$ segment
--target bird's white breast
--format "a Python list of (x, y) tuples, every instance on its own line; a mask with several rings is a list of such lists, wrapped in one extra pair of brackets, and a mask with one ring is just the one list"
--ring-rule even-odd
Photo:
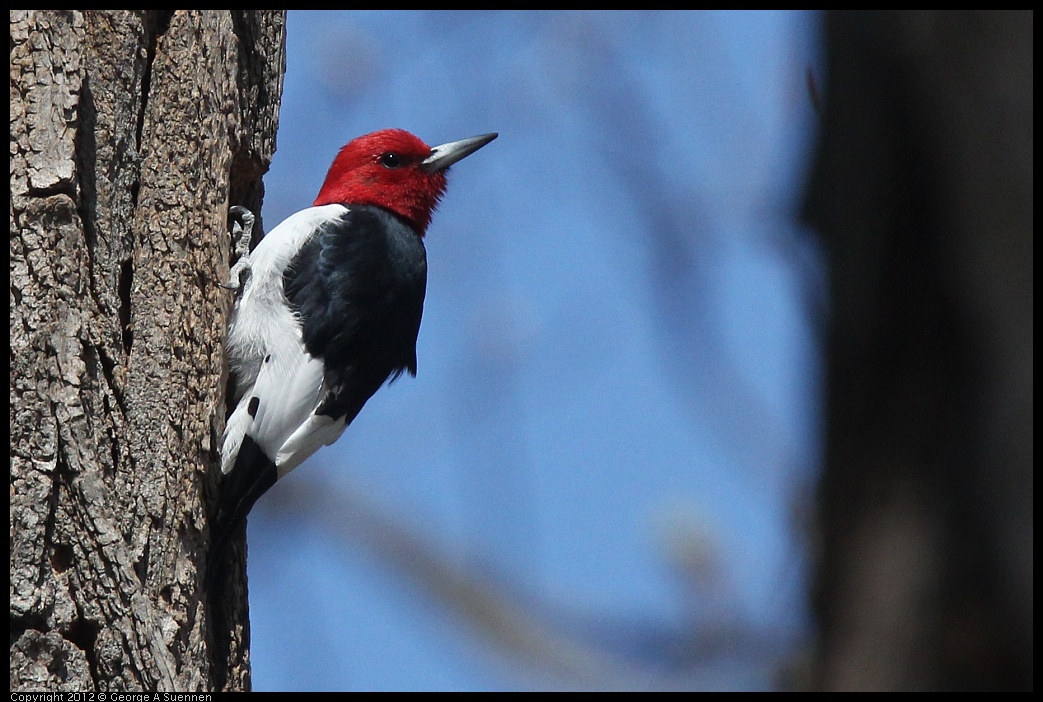
[(264, 237), (251, 254), (251, 274), (233, 311), (230, 323), (227, 347), (231, 371), (236, 379), (236, 394), (239, 398), (254, 382), (264, 357), (274, 349), (288, 349), (302, 345), (299, 320), (287, 303), (283, 289), (283, 276), (287, 267), (306, 242), (327, 222), (341, 218), (348, 211), (344, 205), (335, 204), (304, 209), (287, 218)]

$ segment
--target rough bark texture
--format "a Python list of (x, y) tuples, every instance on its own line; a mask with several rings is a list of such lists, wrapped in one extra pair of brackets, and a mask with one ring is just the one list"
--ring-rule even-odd
[(820, 494), (823, 542), (818, 599), (822, 635), (817, 684), (826, 689), (1028, 689), (1032, 688), (1033, 568), (1032, 466), (1033, 322), (1033, 17), (1031, 12), (938, 12), (832, 13), (827, 20), (828, 84), (822, 147), (810, 194), (809, 213), (825, 234), (831, 260), (833, 306), (829, 341), (828, 456)]
[(217, 444), (225, 417), (223, 339), (231, 295), (212, 284), (226, 275), (230, 247), (226, 220), (229, 203), (260, 209), (261, 177), (273, 155), (284, 64), (284, 15), (265, 11), (11, 11), (11, 684), (13, 690), (172, 690), (243, 689), (250, 686), (245, 584), (241, 579), (216, 613), (208, 606), (202, 584), (208, 533), (207, 509), (214, 492)]

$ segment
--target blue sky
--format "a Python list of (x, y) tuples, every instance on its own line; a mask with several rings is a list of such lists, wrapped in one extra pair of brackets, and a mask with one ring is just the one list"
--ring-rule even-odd
[[(494, 130), (501, 137), (451, 169), (449, 190), (428, 233), (429, 287), (418, 347), (419, 374), (379, 391), (337, 444), (317, 454), (260, 500), (248, 522), (253, 677), (255, 690), (762, 689), (773, 686), (773, 672), (807, 645), (807, 553), (801, 536), (819, 460), (821, 362), (816, 327), (825, 311), (822, 261), (813, 235), (796, 220), (816, 123), (804, 77), (818, 62), (817, 15), (803, 13), (289, 12), (286, 74), (276, 158), (265, 180), (265, 229), (311, 202), (337, 149), (353, 137), (385, 127), (407, 128), (432, 145)], [(712, 632), (726, 632), (724, 650), (691, 644)], [(496, 603), (500, 629), (482, 617), (484, 597)], [(438, 583), (447, 572), (467, 584), (464, 594)]]

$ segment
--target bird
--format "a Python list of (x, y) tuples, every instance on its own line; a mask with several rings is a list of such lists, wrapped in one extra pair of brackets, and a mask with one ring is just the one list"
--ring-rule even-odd
[[(208, 578), (211, 582), (233, 533), (265, 492), (320, 448), (335, 443), (378, 389), (405, 373), (417, 375), (416, 347), (426, 294), (427, 262), (424, 240), (434, 212), (446, 190), (448, 168), (498, 137), (497, 132), (432, 146), (404, 129), (385, 129), (354, 138), (338, 151), (312, 205), (289, 216), (271, 231), (233, 269), (232, 284), (222, 286), (238, 291), (229, 322), (226, 351), (233, 384), (235, 408), (228, 417), (222, 441), (220, 497), (212, 526)], [(247, 238), (253, 225), (252, 213), (242, 208), (232, 208), (242, 215)]]

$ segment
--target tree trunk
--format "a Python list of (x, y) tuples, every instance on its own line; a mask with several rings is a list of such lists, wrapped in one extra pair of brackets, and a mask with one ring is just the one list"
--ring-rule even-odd
[(219, 444), (225, 416), (224, 337), (231, 296), (213, 283), (226, 277), (229, 254), (227, 211), (231, 203), (259, 210), (263, 175), (273, 154), (284, 63), (284, 14), (270, 11), (11, 11), (11, 690), (83, 691), (248, 689), (249, 685), (248, 628), (244, 578), (235, 584), (217, 612), (208, 605), (202, 584)]
[(1032, 689), (1033, 568), (1032, 465), (1033, 18), (1031, 12), (935, 12), (834, 13), (827, 19), (828, 85), (822, 145), (810, 192), (809, 212), (827, 240), (833, 281), (828, 360), (827, 458), (820, 494), (823, 546), (817, 584), (821, 629), (818, 686), (828, 689)]

